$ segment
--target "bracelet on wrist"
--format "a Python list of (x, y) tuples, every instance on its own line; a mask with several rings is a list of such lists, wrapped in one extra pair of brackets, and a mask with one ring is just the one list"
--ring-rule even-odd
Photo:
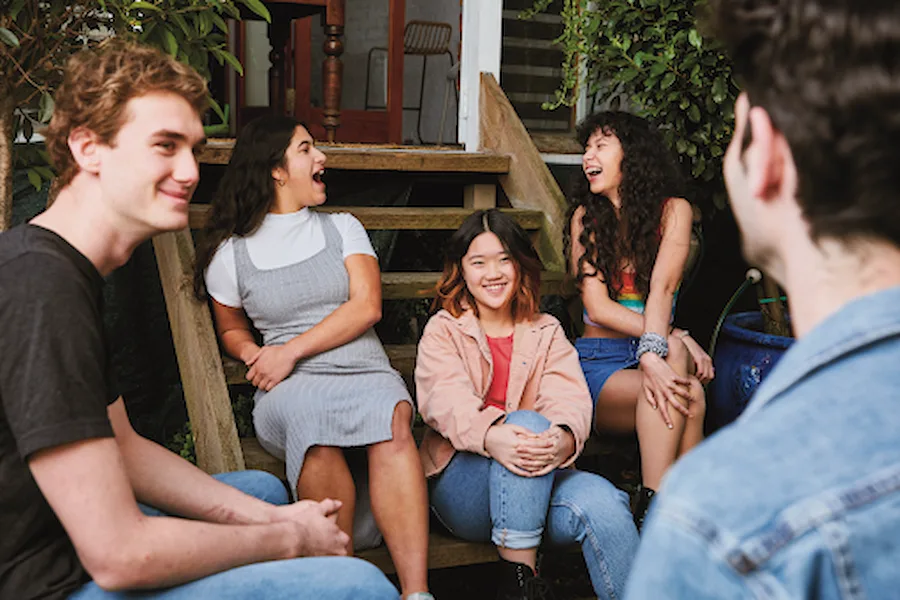
[(668, 344), (666, 339), (661, 335), (654, 332), (645, 332), (640, 338), (635, 356), (639, 361), (642, 355), (648, 352), (655, 354), (661, 358), (665, 358), (668, 354)]

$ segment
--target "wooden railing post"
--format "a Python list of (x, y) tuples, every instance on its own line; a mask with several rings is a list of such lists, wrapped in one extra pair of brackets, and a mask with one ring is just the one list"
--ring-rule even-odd
[(336, 131), (340, 124), (340, 113), (343, 73), (343, 65), (340, 58), (344, 50), (342, 39), (344, 32), (345, 17), (344, 12), (344, 0), (332, 0), (327, 3), (326, 15), (324, 27), (325, 39), (323, 45), (325, 56), (323, 63), (323, 125), (326, 131), (327, 141), (331, 142), (335, 141)]
[(194, 246), (190, 231), (186, 228), (180, 231), (162, 234), (152, 238), (184, 391), (184, 395), (195, 444), (198, 466), (210, 474), (244, 469), (244, 463), (221, 359), (209, 310), (204, 304), (194, 298), (192, 291), (192, 276), (194, 260)]
[(563, 243), (562, 238), (566, 209), (566, 200), (558, 184), (541, 157), (537, 148), (494, 76), (484, 72), (480, 76), (481, 88), (479, 110), (480, 149), (489, 150), (511, 157), (509, 172), (499, 176), (499, 182), (513, 207), (543, 211), (546, 221), (536, 248), (547, 269), (564, 270)]

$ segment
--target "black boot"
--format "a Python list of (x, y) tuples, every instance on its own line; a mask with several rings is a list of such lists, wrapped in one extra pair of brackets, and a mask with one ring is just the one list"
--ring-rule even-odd
[(638, 487), (635, 498), (633, 500), (632, 511), (635, 524), (639, 532), (642, 530), (643, 524), (650, 507), (652, 499), (656, 492), (652, 489), (642, 485)]
[(501, 558), (499, 562), (500, 572), (500, 584), (498, 589), (497, 600), (556, 600), (548, 582), (537, 575), (527, 564), (509, 562)]

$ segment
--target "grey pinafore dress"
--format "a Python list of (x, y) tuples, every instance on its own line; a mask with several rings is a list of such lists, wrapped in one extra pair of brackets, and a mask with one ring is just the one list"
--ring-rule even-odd
[[(256, 390), (253, 417), (258, 439), (265, 450), (286, 462), (286, 476), (294, 495), (305, 454), (311, 446), (358, 447), (392, 439), (391, 425), (395, 406), (401, 401), (412, 402), (401, 376), (393, 369), (375, 331), (371, 328), (358, 338), (341, 346), (298, 362), (290, 375), (268, 392)], [(311, 218), (318, 219), (324, 233), (325, 247), (318, 253), (301, 262), (273, 269), (262, 270), (255, 267), (250, 259), (244, 238), (234, 237), (234, 251), (238, 286), (243, 308), (262, 336), (265, 345), (280, 345), (309, 330), (349, 299), (349, 276), (343, 261), (342, 238), (328, 215), (313, 212)]]

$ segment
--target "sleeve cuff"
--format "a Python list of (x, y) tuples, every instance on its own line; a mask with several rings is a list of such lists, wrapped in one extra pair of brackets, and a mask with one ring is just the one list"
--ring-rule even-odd
[(497, 421), (505, 416), (505, 413), (500, 409), (494, 406), (488, 406), (480, 411), (473, 421), (470, 431), (471, 439), (464, 450), (476, 453), (486, 457), (489, 456), (484, 445), (487, 432)]

